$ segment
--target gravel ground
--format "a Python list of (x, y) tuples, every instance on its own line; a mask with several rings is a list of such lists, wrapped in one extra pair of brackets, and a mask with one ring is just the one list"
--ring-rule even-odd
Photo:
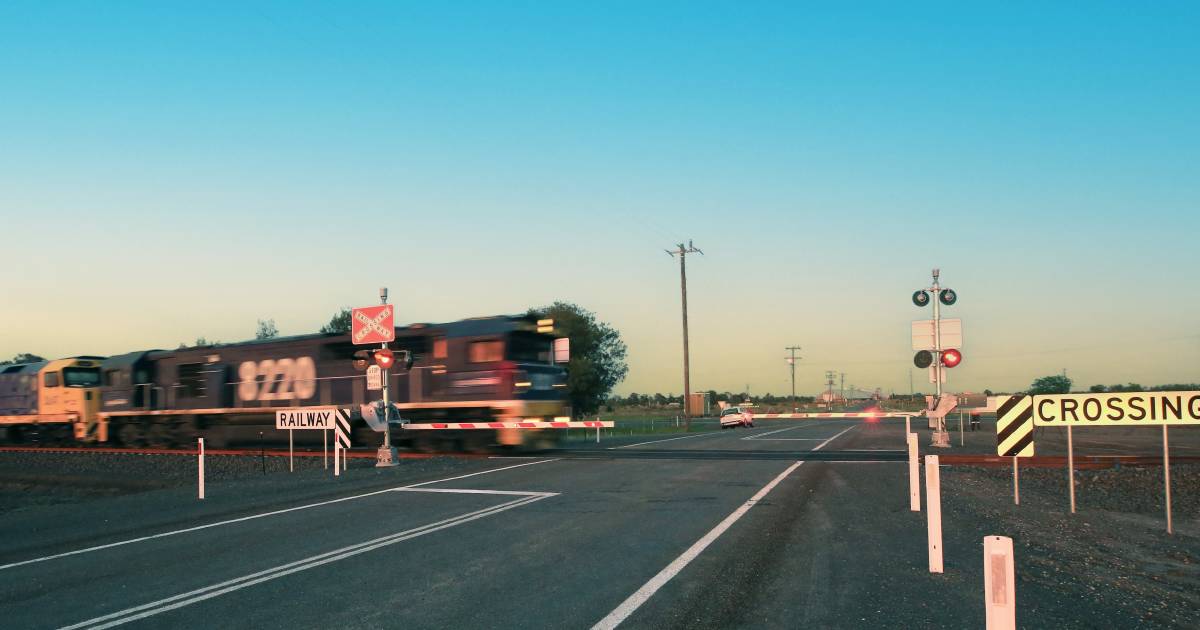
[[(1162, 469), (1130, 467), (1076, 472), (1077, 514), (1070, 514), (1066, 470), (1025, 468), (1020, 473), (1021, 506), (1012, 505), (1012, 470), (971, 467), (946, 467), (942, 468), (944, 527), (971, 530), (973, 538), (993, 533), (1014, 538), (1018, 579), (1017, 590), (1023, 626), (1030, 627), (1129, 627), (1133, 625), (1190, 628), (1200, 627), (1200, 465), (1172, 465), (1173, 536), (1165, 532)], [(1076, 606), (1064, 610), (1060, 603), (1037, 597), (1021, 598), (1021, 592), (1052, 593)]]
[[(194, 456), (129, 454), (2, 452), (0, 456), (0, 515), (34, 506), (78, 502), (141, 492), (196, 485), (197, 481), (197, 460)], [(216, 456), (205, 457), (206, 485), (289, 474), (288, 457)], [(462, 461), (450, 458), (400, 460), (407, 473), (436, 472), (446, 467), (444, 463)], [(296, 478), (307, 478), (324, 468), (321, 457), (295, 457)], [(373, 468), (374, 459), (350, 459), (349, 468)]]

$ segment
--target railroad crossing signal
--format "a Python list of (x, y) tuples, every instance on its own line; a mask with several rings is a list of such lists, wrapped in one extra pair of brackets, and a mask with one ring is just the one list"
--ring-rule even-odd
[(922, 369), (930, 367), (933, 362), (933, 354), (928, 350), (919, 350), (914, 357), (914, 363), (916, 367)]
[(353, 365), (356, 370), (363, 371), (368, 368), (369, 352), (366, 350), (359, 350), (354, 353), (353, 358)]
[(388, 349), (379, 349), (374, 352), (374, 358), (377, 365), (382, 369), (390, 369), (394, 362), (394, 353)]
[(943, 366), (949, 368), (955, 367), (961, 363), (962, 359), (961, 351), (951, 348), (953, 349), (944, 350), (941, 354), (941, 361)]
[(377, 306), (352, 309), (352, 342), (356, 345), (387, 343), (395, 341), (395, 332), (393, 312), (393, 305), (385, 304)]

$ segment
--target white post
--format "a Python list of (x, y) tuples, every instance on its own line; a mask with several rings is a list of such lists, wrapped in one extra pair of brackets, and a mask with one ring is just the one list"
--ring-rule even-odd
[(938, 456), (934, 455), (926, 455), (925, 460), (927, 517), (928, 529), (928, 549), (929, 571), (933, 573), (943, 573), (942, 535), (940, 503), (940, 476)]
[(203, 500), (205, 497), (205, 453), (204, 438), (198, 438), (199, 449), (198, 462), (198, 499)]
[(909, 479), (910, 501), (910, 511), (920, 512), (920, 488), (919, 490), (920, 479), (918, 449), (918, 436), (910, 432), (907, 436), (907, 441), (909, 461)]
[(986, 536), (984, 540), (984, 588), (987, 630), (1015, 630), (1015, 568), (1012, 539), (1008, 537), (998, 536)]
[(1018, 457), (1014, 456), (1013, 458), (1013, 472), (1014, 494), (1014, 504), (1019, 506), (1019, 488), (1018, 465)]
[(1072, 425), (1069, 422), (1067, 425), (1068, 449), (1069, 487), (1070, 505), (1070, 510), (1073, 515), (1076, 511), (1076, 506), (1074, 482)]
[(289, 472), (294, 472), (294, 430), (289, 429)]
[(911, 432), (911, 425), (910, 427), (911, 416), (905, 415), (906, 431), (906, 435), (910, 434)]
[(323, 459), (324, 467), (327, 471), (328, 467), (328, 430), (322, 430), (323, 438)]
[(960, 433), (960, 446), (965, 446), (965, 435), (963, 429), (963, 413), (960, 409), (959, 417)]
[(1173, 534), (1172, 521), (1171, 498), (1169, 464), (1168, 425), (1162, 424), (1163, 442), (1163, 463), (1165, 482), (1165, 505), (1167, 524), (1167, 530), (1168, 534)]
[(341, 445), (335, 433), (335, 441), (333, 450), (334, 456), (333, 460), (334, 462), (334, 471), (335, 477), (340, 476), (341, 466)]

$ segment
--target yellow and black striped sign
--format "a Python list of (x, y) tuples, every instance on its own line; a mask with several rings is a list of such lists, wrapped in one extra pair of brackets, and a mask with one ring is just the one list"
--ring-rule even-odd
[(1034, 455), (1033, 431), (1034, 427), (1033, 416), (1033, 400), (1031, 396), (1011, 396), (999, 405), (997, 412), (997, 454), (1003, 456), (1030, 457)]

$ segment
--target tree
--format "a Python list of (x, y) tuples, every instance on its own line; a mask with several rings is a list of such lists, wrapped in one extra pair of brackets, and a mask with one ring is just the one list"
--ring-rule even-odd
[(350, 333), (352, 328), (351, 317), (352, 313), (352, 309), (348, 308), (343, 308), (334, 314), (328, 324), (322, 326), (319, 332), (324, 333), (336, 333), (343, 334)]
[(1089, 389), (1089, 393), (1104, 393), (1108, 390), (1106, 386), (1097, 384), (1098, 385), (1092, 385)]
[(1036, 379), (1031, 385), (1028, 393), (1036, 395), (1055, 394), (1065, 394), (1071, 392), (1072, 380), (1064, 375), (1057, 375), (1047, 376)]
[(260, 340), (271, 339), (278, 336), (278, 330), (273, 319), (263, 320), (259, 319), (255, 339)]
[(29, 363), (38, 362), (48, 360), (40, 356), (30, 353), (17, 353), (11, 360), (0, 360), (0, 365), (7, 365)]
[(622, 381), (629, 371), (626, 362), (627, 348), (618, 331), (609, 324), (598, 321), (593, 313), (575, 304), (559, 301), (545, 307), (530, 310), (530, 314), (542, 319), (547, 318), (553, 319), (555, 328), (570, 339), (570, 358), (567, 368), (567, 383), (568, 397), (575, 414), (586, 414), (595, 412), (613, 387)]

